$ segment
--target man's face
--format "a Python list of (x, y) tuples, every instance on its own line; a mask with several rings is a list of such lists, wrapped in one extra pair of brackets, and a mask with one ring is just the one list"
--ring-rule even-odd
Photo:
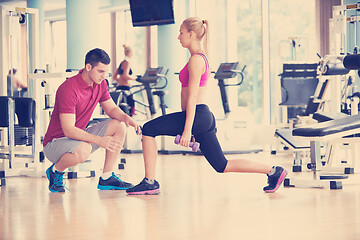
[(97, 84), (100, 84), (106, 77), (106, 75), (109, 70), (109, 64), (107, 65), (100, 62), (98, 64), (93, 67), (89, 64), (89, 66), (86, 66), (90, 68), (89, 72), (89, 76), (92, 81)]

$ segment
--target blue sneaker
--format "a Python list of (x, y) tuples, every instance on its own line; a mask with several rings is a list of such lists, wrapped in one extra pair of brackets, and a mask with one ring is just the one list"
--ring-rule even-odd
[(263, 188), (264, 191), (268, 193), (272, 193), (276, 191), (279, 187), (283, 181), (287, 174), (286, 170), (283, 168), (279, 166), (275, 167), (275, 173), (269, 176), (268, 174), (268, 183), (269, 185)]
[(155, 195), (160, 193), (160, 186), (158, 182), (155, 179), (153, 184), (149, 184), (146, 180), (148, 179), (144, 178), (139, 184), (133, 187), (126, 190), (127, 194), (132, 195)]
[(53, 168), (55, 164), (53, 164), (46, 170), (46, 174), (49, 181), (49, 190), (52, 192), (65, 192), (65, 182), (63, 176), (65, 172), (60, 172), (56, 170), (54, 172)]
[(125, 190), (134, 186), (130, 183), (125, 182), (120, 179), (120, 175), (112, 173), (112, 176), (105, 180), (101, 177), (99, 178), (99, 182), (97, 188), (101, 190)]

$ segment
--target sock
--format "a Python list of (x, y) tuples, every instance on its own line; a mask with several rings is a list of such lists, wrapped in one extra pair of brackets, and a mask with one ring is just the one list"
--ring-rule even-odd
[(276, 171), (276, 166), (273, 166), (267, 175), (269, 176), (273, 175)]
[(145, 181), (149, 184), (154, 184), (154, 180), (150, 180), (146, 178), (145, 177)]
[(53, 171), (55, 174), (55, 170), (56, 171), (60, 173), (63, 173), (63, 171), (59, 171), (56, 167), (56, 165), (54, 165), (53, 167)]
[(101, 176), (103, 180), (106, 180), (112, 176), (112, 172), (105, 172), (104, 174), (103, 172)]

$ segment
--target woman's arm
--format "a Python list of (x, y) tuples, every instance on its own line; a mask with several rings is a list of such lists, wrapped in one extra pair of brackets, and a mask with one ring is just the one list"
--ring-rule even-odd
[(191, 139), (191, 132), (195, 115), (197, 101), (201, 76), (204, 68), (204, 62), (201, 56), (197, 55), (193, 55), (189, 60), (188, 68), (189, 74), (189, 81), (187, 90), (186, 111), (186, 119), (183, 133), (180, 142), (181, 146), (188, 146)]
[(118, 84), (120, 79), (119, 77), (118, 68), (117, 68), (113, 75), (113, 80), (115, 80)]
[(121, 77), (124, 80), (137, 80), (134, 78), (129, 75), (130, 69), (130, 65), (128, 61), (124, 61), (122, 65), (123, 73)]

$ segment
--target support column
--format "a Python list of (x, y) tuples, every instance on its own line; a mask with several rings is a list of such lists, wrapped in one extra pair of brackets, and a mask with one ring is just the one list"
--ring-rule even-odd
[(178, 75), (173, 74), (176, 72), (179, 72), (186, 63), (187, 59), (188, 60), (186, 56), (187, 50), (182, 47), (178, 39), (180, 25), (185, 18), (188, 17), (189, 0), (183, 1), (173, 1), (174, 6), (175, 24), (165, 25), (158, 26), (158, 66), (163, 66), (169, 69), (167, 76), (168, 80), (168, 84), (166, 88), (169, 92), (165, 98), (166, 105), (172, 110), (180, 110), (180, 84), (178, 79)]
[[(28, 72), (32, 72), (34, 68), (42, 68), (44, 63), (43, 55), (44, 53), (43, 48), (45, 41), (45, 32), (44, 15), (45, 17), (44, 10), (44, 0), (27, 0), (27, 7), (30, 8), (38, 9), (38, 32), (34, 34), (38, 34), (39, 47), (37, 50), (38, 52), (36, 53), (32, 46), (33, 46), (33, 42), (32, 42), (34, 38), (33, 35), (34, 30), (33, 29), (32, 18), (29, 18), (29, 58), (30, 62)], [(32, 62), (32, 59), (34, 59), (34, 55), (38, 55), (38, 60), (39, 62), (37, 64)]]
[(97, 36), (98, 30), (98, 24), (99, 2), (98, 0), (66, 0), (66, 9), (67, 31), (67, 69), (80, 69), (84, 67), (84, 61), (86, 53), (90, 50), (96, 47), (98, 42)]

